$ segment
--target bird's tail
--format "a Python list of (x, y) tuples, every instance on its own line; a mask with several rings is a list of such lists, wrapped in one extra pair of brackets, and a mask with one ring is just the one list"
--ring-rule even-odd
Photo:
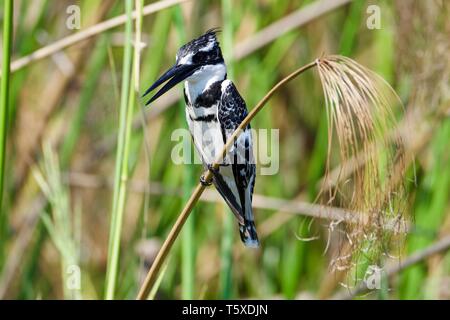
[(254, 222), (255, 221), (251, 221), (245, 220), (244, 223), (239, 225), (240, 235), (241, 239), (245, 246), (253, 248), (255, 248), (259, 247), (259, 242)]

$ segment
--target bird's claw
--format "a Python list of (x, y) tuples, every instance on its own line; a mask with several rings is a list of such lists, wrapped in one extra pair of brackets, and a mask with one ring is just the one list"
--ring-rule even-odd
[[(212, 179), (209, 181), (208, 182), (205, 176), (205, 172), (200, 178), (200, 183), (204, 186), (210, 186), (212, 183)], [(218, 173), (219, 173), (219, 169), (215, 168), (212, 164), (208, 164), (206, 165), (208, 170), (209, 171), (214, 175)]]
[(219, 173), (219, 169), (214, 167), (212, 164), (207, 164), (207, 167), (209, 171), (210, 171), (214, 174), (215, 174)]
[(208, 187), (206, 186), (211, 186), (212, 182), (213, 181), (207, 181), (204, 174), (202, 174), (200, 178), (200, 182), (203, 186)]

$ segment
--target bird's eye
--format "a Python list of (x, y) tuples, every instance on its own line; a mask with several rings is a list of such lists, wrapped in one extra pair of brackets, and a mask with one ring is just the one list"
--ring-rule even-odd
[(192, 62), (196, 64), (204, 62), (208, 59), (208, 52), (202, 51), (198, 51), (192, 58)]

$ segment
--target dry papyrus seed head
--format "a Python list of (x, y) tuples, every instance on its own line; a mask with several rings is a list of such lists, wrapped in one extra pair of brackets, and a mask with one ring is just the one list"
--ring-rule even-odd
[[(328, 127), (328, 148), (325, 178), (321, 181), (320, 198), (327, 203), (347, 208), (353, 216), (350, 220), (356, 222), (347, 225), (340, 230), (344, 235), (345, 243), (333, 263), (336, 269), (350, 268), (359, 262), (355, 256), (363, 254), (366, 262), (371, 259), (378, 260), (381, 254), (387, 254), (392, 247), (392, 240), (401, 238), (406, 229), (406, 220), (403, 214), (406, 202), (404, 175), (406, 166), (404, 145), (400, 134), (394, 134), (397, 127), (396, 110), (403, 111), (400, 100), (388, 83), (375, 73), (346, 57), (333, 55), (317, 59), (317, 65), (324, 93)], [(331, 170), (333, 139), (337, 135), (340, 163), (337, 169)]]

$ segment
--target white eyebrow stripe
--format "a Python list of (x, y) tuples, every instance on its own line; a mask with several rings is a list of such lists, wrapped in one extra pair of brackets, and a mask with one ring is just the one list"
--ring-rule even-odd
[(179, 62), (177, 63), (180, 64), (192, 64), (192, 54), (189, 54), (181, 58)]
[(212, 50), (214, 48), (215, 42), (214, 40), (210, 40), (207, 45), (208, 46), (203, 47), (200, 49), (198, 50), (204, 52)]

